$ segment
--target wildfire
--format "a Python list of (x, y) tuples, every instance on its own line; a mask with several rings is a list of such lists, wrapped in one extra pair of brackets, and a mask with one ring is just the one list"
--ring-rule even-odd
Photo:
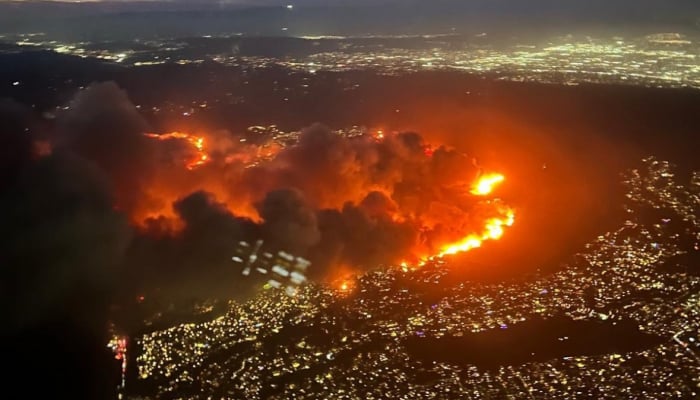
[(488, 174), (480, 177), (473, 187), (471, 193), (475, 195), (481, 196), (485, 196), (491, 193), (496, 185), (502, 183), (505, 179), (504, 175), (498, 174)]
[(201, 136), (197, 136), (181, 132), (172, 132), (165, 134), (146, 133), (145, 136), (159, 140), (170, 140), (174, 139), (187, 141), (196, 151), (196, 156), (190, 159), (185, 160), (186, 169), (192, 170), (205, 164), (210, 159), (204, 148), (205, 138)]
[(407, 272), (409, 270), (409, 266), (407, 262), (406, 261), (402, 261), (400, 264), (401, 268), (402, 268), (403, 272)]
[(336, 289), (340, 295), (347, 295), (353, 292), (357, 285), (355, 280), (354, 275), (349, 275), (336, 281), (331, 285), (336, 288)]
[(504, 227), (513, 226), (515, 218), (514, 211), (511, 209), (506, 209), (504, 216), (489, 219), (486, 223), (483, 232), (479, 234), (472, 234), (463, 239), (459, 242), (443, 246), (441, 251), (437, 257), (443, 257), (447, 255), (453, 255), (462, 252), (466, 252), (481, 247), (482, 243), (487, 240), (498, 240), (504, 235)]
[[(515, 213), (513, 209), (505, 206), (499, 209), (499, 216), (488, 219), (485, 223), (482, 232), (469, 234), (458, 242), (445, 245), (441, 247), (441, 251), (434, 257), (442, 257), (472, 250), (481, 247), (484, 241), (500, 239), (504, 234), (505, 228), (513, 225), (515, 221)], [(500, 174), (488, 174), (480, 177), (473, 186), (472, 194), (479, 196), (485, 196), (493, 192), (496, 186), (504, 181), (505, 177)]]
[[(477, 202), (480, 208), (473, 218), (466, 210), (460, 210), (462, 220), (455, 221), (455, 226), (463, 226), (474, 223), (474, 218), (487, 213), (477, 229), (455, 235), (453, 231), (445, 230), (450, 239), (443, 237), (436, 247), (434, 241), (417, 244), (411, 257), (411, 262), (401, 262), (401, 268), (406, 271), (423, 266), (431, 260), (469, 251), (481, 247), (485, 241), (502, 239), (506, 229), (515, 223), (515, 211), (491, 197), (498, 186), (506, 180), (503, 174), (492, 172), (480, 174), (478, 178), (467, 187), (470, 194), (483, 200)], [(256, 149), (250, 148), (241, 149), (238, 140), (232, 145), (227, 144), (223, 147), (219, 137), (209, 134), (205, 136), (177, 131), (168, 133), (146, 133), (145, 136), (151, 139), (180, 145), (172, 147), (179, 151), (175, 157), (182, 158), (182, 165), (188, 170), (194, 170), (212, 161), (208, 151), (225, 152), (226, 163), (240, 162), (256, 166), (258, 162), (274, 162), (276, 157), (286, 151), (294, 151), (274, 144), (267, 144)], [(149, 203), (148, 208), (134, 213), (134, 220), (139, 222), (154, 218), (163, 217), (174, 220), (171, 225), (175, 231), (180, 227), (170, 206), (170, 199), (180, 198), (197, 186), (188, 182), (187, 178), (198, 179), (197, 185), (206, 184), (206, 191), (215, 195), (217, 199), (224, 202), (227, 208), (237, 216), (245, 216), (257, 222), (261, 220), (254, 206), (244, 202), (238, 203), (232, 201), (224, 185), (214, 177), (187, 174), (185, 170), (183, 175), (177, 175), (177, 179), (167, 179), (163, 185), (154, 185), (152, 191), (155, 199), (164, 199), (159, 203)], [(398, 207), (385, 212), (394, 223), (412, 223), (411, 218)], [(339, 293), (351, 293), (354, 289), (357, 283), (345, 277), (334, 282), (334, 286)], [(381, 129), (371, 130), (370, 136), (377, 142), (381, 142), (395, 134)], [(434, 222), (432, 214), (429, 219), (416, 221), (415, 228), (430, 231)], [(434, 219), (448, 227), (452, 221), (441, 210), (437, 210)], [(424, 145), (423, 150), (426, 157), (431, 158), (435, 149), (430, 145)], [(184, 183), (182, 187), (171, 184), (175, 181)], [(389, 189), (385, 194), (389, 199), (393, 196)], [(333, 208), (333, 204), (323, 206)], [(462, 190), (465, 185), (458, 185)]]

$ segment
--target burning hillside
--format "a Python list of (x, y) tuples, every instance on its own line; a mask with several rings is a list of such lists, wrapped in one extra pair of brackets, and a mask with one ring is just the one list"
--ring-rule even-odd
[[(514, 223), (514, 211), (492, 194), (506, 179), (499, 173), (483, 173), (464, 155), (446, 147), (433, 148), (414, 133), (389, 134), (382, 131), (358, 137), (347, 137), (316, 125), (300, 133), (298, 144), (286, 147), (270, 158), (261, 158), (259, 149), (269, 144), (231, 146), (223, 153), (211, 154), (206, 136), (176, 132), (160, 134), (147, 133), (146, 137), (157, 140), (157, 143), (186, 149), (170, 171), (178, 179), (153, 183), (163, 191), (152, 193), (155, 197), (162, 197), (156, 204), (171, 204), (183, 197), (200, 182), (199, 189), (225, 199), (222, 208), (264, 224), (270, 221), (261, 215), (260, 203), (276, 190), (295, 190), (279, 197), (296, 196), (297, 207), (312, 209), (303, 225), (297, 221), (284, 221), (284, 212), (278, 215), (282, 220), (269, 235), (278, 236), (277, 241), (292, 247), (297, 251), (306, 251), (322, 242), (324, 234), (319, 218), (337, 213), (360, 219), (370, 230), (382, 227), (387, 230), (379, 240), (392, 241), (391, 228), (404, 231), (403, 251), (384, 261), (394, 261), (402, 257), (422, 261), (430, 258), (451, 255), (481, 247), (484, 241), (501, 239), (505, 229)], [(170, 234), (176, 234), (182, 225), (175, 214), (152, 209), (146, 212), (147, 217), (140, 220), (138, 214), (131, 217), (142, 226), (151, 226), (156, 222), (170, 228), (177, 227)], [(300, 246), (294, 245), (298, 235), (311, 237)], [(289, 208), (288, 199), (280, 199), (274, 207)], [(233, 193), (242, 194), (247, 203), (236, 198)], [(340, 261), (346, 265), (348, 260), (340, 254)], [(180, 191), (178, 186), (184, 182), (186, 190)], [(349, 229), (353, 221), (344, 221)]]
[(474, 159), (453, 148), (425, 141), (421, 135), (411, 132), (378, 131), (349, 135), (316, 124), (282, 141), (274, 137), (255, 137), (223, 131), (153, 133), (123, 92), (111, 84), (96, 84), (79, 93), (67, 112), (58, 119), (58, 128), (51, 142), (52, 153), (76, 155), (99, 167), (114, 195), (114, 209), (127, 216), (136, 234), (127, 252), (126, 264), (130, 273), (153, 276), (162, 286), (164, 270), (173, 285), (208, 290), (211, 280), (227, 281), (232, 247), (238, 240), (263, 240), (267, 246), (302, 256), (314, 263), (309, 275), (318, 278), (337, 277), (338, 270), (359, 270), (406, 260), (417, 265), (431, 258), (452, 255), (479, 247), (486, 241), (500, 239), (514, 222), (515, 211), (497, 196), (499, 188), (506, 180), (506, 176), (485, 171)]

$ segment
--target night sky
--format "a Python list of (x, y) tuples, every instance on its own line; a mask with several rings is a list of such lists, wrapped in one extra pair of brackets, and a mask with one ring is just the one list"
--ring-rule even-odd
[[(266, 0), (196, 1), (155, 1), (115, 0), (109, 1), (61, 2), (0, 1), (0, 24), (2, 33), (44, 32), (58, 39), (89, 40), (100, 38), (113, 40), (130, 39), (135, 35), (143, 36), (149, 32), (158, 30), (158, 36), (196, 36), (221, 33), (224, 28), (230, 33), (270, 36), (309, 35), (427, 34), (452, 33), (473, 34), (482, 32), (511, 34), (546, 33), (566, 34), (570, 33), (593, 34), (600, 33), (620, 35), (662, 32), (695, 33), (700, 26), (700, 2), (691, 0), (535, 0), (531, 1), (509, 0), (437, 0), (433, 1), (405, 0)], [(73, 18), (85, 18), (79, 22)]]

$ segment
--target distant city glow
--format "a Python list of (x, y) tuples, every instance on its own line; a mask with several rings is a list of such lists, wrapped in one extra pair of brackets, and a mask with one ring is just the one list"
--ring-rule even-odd
[[(256, 57), (206, 51), (174, 58), (171, 51), (183, 46), (176, 39), (162, 39), (139, 43), (140, 47), (147, 46), (137, 53), (132, 50), (115, 50), (108, 46), (86, 42), (58, 42), (40, 34), (18, 34), (14, 41), (15, 45), (42, 48), (83, 58), (91, 57), (127, 65), (146, 66), (166, 63), (197, 64), (210, 60), (229, 66), (265, 67), (271, 63), (291, 69), (313, 74), (319, 71), (345, 71), (363, 69), (392, 74), (430, 70), (458, 71), (471, 74), (497, 74), (499, 80), (530, 81), (576, 85), (584, 82), (633, 84), (649, 86), (684, 87), (700, 87), (700, 67), (695, 56), (698, 51), (698, 42), (679, 33), (665, 33), (632, 38), (606, 37), (556, 37), (542, 43), (525, 42), (497, 47), (488, 45), (488, 37), (476, 36), (480, 41), (474, 44), (471, 37), (464, 37), (464, 47), (452, 47), (449, 35), (433, 35), (415, 36), (416, 40), (429, 40), (436, 45), (427, 50), (389, 46), (381, 46), (370, 51), (356, 45), (350, 36), (299, 36), (310, 44), (323, 39), (346, 41), (343, 51), (310, 52), (304, 56)], [(371, 36), (362, 38), (380, 44), (391, 37)], [(289, 32), (289, 26), (280, 26), (280, 31)], [(285, 7), (291, 11), (295, 6), (290, 4)]]

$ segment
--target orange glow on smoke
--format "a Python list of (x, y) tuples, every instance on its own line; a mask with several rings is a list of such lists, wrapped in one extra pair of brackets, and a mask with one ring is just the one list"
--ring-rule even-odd
[[(263, 192), (241, 190), (231, 191), (238, 185), (250, 185), (245, 179), (245, 172), (251, 166), (275, 162), (277, 157), (284, 149), (282, 145), (273, 142), (262, 144), (248, 144), (237, 137), (208, 133), (204, 135), (177, 131), (168, 133), (145, 133), (146, 137), (158, 142), (163, 142), (163, 153), (172, 156), (179, 168), (160, 168), (144, 190), (145, 200), (130, 211), (130, 217), (136, 226), (149, 227), (151, 223), (170, 232), (178, 232), (183, 226), (173, 206), (174, 202), (199, 189), (209, 193), (232, 214), (260, 223), (261, 219), (255, 206)], [(468, 182), (469, 193), (477, 198), (475, 211), (468, 212), (458, 206), (452, 207), (450, 198), (424, 213), (413, 208), (414, 204), (410, 202), (392, 204), (378, 212), (382, 219), (397, 224), (409, 224), (425, 233), (429, 240), (416, 241), (407, 252), (405, 261), (400, 264), (402, 270), (407, 271), (423, 266), (431, 260), (470, 251), (480, 247), (487, 241), (502, 239), (507, 229), (515, 223), (515, 211), (492, 197), (494, 192), (506, 179), (503, 174), (491, 172), (482, 174), (473, 182)], [(317, 196), (321, 199), (316, 205), (320, 208), (340, 209), (348, 201), (358, 202), (366, 196), (369, 190), (382, 192), (387, 198), (392, 199), (393, 193), (390, 186), (367, 185), (363, 182), (352, 181), (350, 186), (337, 197)], [(334, 274), (336, 278), (331, 286), (341, 293), (352, 293), (357, 283), (346, 276)], [(368, 133), (369, 139), (378, 142), (393, 139), (394, 133), (377, 128)], [(432, 157), (435, 149), (431, 144), (424, 144), (422, 149), (425, 157)], [(458, 174), (447, 178), (462, 181), (463, 175)], [(465, 186), (460, 184), (459, 197), (465, 194), (462, 190)], [(441, 226), (443, 230), (435, 230), (435, 226)]]
[(250, 219), (255, 222), (261, 222), (255, 205), (256, 198), (247, 193), (232, 190), (239, 181), (243, 170), (248, 166), (273, 159), (281, 149), (275, 142), (262, 145), (250, 145), (241, 141), (239, 137), (234, 136), (224, 131), (190, 133), (186, 131), (174, 131), (163, 133), (144, 133), (144, 136), (153, 142), (160, 167), (155, 169), (147, 178), (147, 182), (142, 189), (143, 196), (129, 210), (129, 218), (134, 226), (144, 228), (155, 226), (170, 232), (180, 231), (184, 226), (173, 206), (175, 202), (197, 191), (203, 191), (212, 195), (216, 202), (224, 205), (227, 210), (238, 217)]
[(490, 194), (493, 190), (495, 186), (501, 183), (505, 180), (504, 176), (500, 174), (487, 174), (480, 177), (473, 187), (471, 191), (472, 194), (480, 196), (484, 196)]
[(187, 169), (192, 170), (206, 163), (209, 159), (209, 157), (205, 150), (204, 143), (205, 145), (205, 138), (201, 136), (197, 136), (181, 132), (170, 132), (172, 133), (162, 134), (146, 133), (145, 136), (159, 140), (165, 140), (178, 139), (187, 141), (196, 151), (196, 156), (191, 159), (184, 160)]

